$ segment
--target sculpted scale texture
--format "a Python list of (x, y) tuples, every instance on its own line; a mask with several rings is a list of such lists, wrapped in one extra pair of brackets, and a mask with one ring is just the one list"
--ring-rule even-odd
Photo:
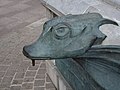
[[(57, 59), (56, 62), (58, 67), (63, 74), (63, 75), (73, 88), (75, 90), (118, 90), (119, 87), (120, 89), (120, 85), (117, 84), (120, 83), (119, 75), (120, 67), (120, 46), (110, 45), (100, 45), (102, 42), (106, 37), (106, 35), (102, 33), (99, 29), (100, 26), (106, 24), (111, 24), (118, 25), (116, 22), (103, 18), (100, 14), (96, 13), (86, 13), (88, 14), (76, 15), (68, 15), (60, 17), (57, 17), (46, 22), (43, 27), (43, 31), (38, 40), (34, 43), (30, 45), (24, 47), (23, 50), (24, 55), (33, 60), (34, 64), (34, 60), (53, 59)], [(69, 75), (64, 73), (68, 72), (71, 76), (67, 76)], [(78, 72), (75, 72), (77, 68), (81, 69), (76, 71)], [(75, 75), (70, 74), (70, 72), (74, 73)], [(66, 62), (67, 65), (63, 64)], [(63, 69), (63, 67), (65, 68), (67, 69)], [(73, 81), (76, 80), (76, 82)], [(68, 66), (70, 65), (71, 67)]]

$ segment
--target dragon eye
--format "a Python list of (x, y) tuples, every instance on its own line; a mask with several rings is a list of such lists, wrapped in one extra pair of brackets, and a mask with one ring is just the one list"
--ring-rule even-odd
[(53, 31), (55, 38), (59, 39), (63, 39), (69, 36), (70, 30), (70, 28), (68, 26), (61, 24), (58, 25), (53, 28)]
[(62, 27), (60, 28), (59, 28), (55, 30), (55, 34), (60, 37), (63, 37), (69, 33), (69, 28), (65, 28), (64, 26), (64, 28)]

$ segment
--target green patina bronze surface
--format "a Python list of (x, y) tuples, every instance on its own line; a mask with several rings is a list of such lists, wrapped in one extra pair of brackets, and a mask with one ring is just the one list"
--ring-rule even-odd
[(73, 90), (119, 90), (120, 88), (120, 46), (116, 46), (104, 45), (105, 46), (100, 45), (96, 45), (92, 47), (91, 48), (86, 54), (85, 54), (79, 58), (59, 59), (56, 60), (56, 65), (65, 78), (69, 83), (72, 86)]
[(102, 42), (106, 37), (99, 29), (100, 26), (106, 24), (111, 24), (118, 25), (117, 23), (111, 20), (103, 18), (100, 14), (96, 13), (86, 13), (88, 14), (76, 15), (68, 15), (54, 18), (46, 22), (43, 27), (43, 31), (38, 40), (34, 43), (30, 45), (24, 47), (23, 50), (24, 55), (33, 60), (33, 65), (35, 64), (34, 60), (52, 59), (56, 59), (56, 64), (61, 72), (65, 78), (69, 83), (72, 86), (73, 90), (119, 90), (120, 88), (120, 46), (112, 45), (100, 45)]
[(41, 35), (38, 40), (34, 43), (30, 45), (24, 47), (24, 52), (27, 57), (31, 59), (46, 59), (71, 58), (75, 58), (80, 56), (87, 52), (90, 47), (95, 44), (99, 44), (104, 40), (106, 36), (99, 30), (99, 26), (100, 26), (103, 24), (113, 24), (117, 25), (117, 23), (107, 19), (103, 18), (100, 14), (94, 13), (87, 13), (89, 14), (77, 15), (68, 15), (60, 17), (55, 18), (46, 22), (43, 27), (43, 31)]

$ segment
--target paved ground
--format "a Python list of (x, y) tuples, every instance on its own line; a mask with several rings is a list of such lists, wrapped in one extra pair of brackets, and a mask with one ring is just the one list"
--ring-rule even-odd
[(22, 51), (23, 46), (29, 44), (38, 38), (39, 35), (42, 29), (42, 24), (46, 21), (45, 14), (45, 9), (41, 4), (39, 0), (0, 0), (0, 90), (55, 90), (54, 86), (53, 85), (46, 72), (46, 65), (45, 61), (38, 61), (36, 62), (36, 66), (31, 66), (31, 61), (25, 57), (23, 56)]

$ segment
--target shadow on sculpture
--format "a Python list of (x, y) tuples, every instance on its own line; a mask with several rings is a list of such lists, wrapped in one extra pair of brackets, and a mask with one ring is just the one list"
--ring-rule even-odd
[(33, 65), (35, 65), (34, 59), (35, 60), (56, 59), (56, 64), (63, 75), (69, 83), (72, 86), (73, 90), (119, 90), (120, 86), (120, 46), (114, 45), (101, 45), (102, 41), (106, 38), (106, 35), (102, 33), (99, 29), (100, 26), (106, 24), (113, 24), (118, 26), (119, 25), (115, 22), (111, 20), (103, 18), (100, 14), (96, 13), (86, 13), (88, 14), (76, 15), (68, 15), (54, 18), (46, 22), (45, 23), (43, 27), (43, 31), (38, 40), (34, 43), (23, 48), (23, 54), (29, 58), (33, 61)]

